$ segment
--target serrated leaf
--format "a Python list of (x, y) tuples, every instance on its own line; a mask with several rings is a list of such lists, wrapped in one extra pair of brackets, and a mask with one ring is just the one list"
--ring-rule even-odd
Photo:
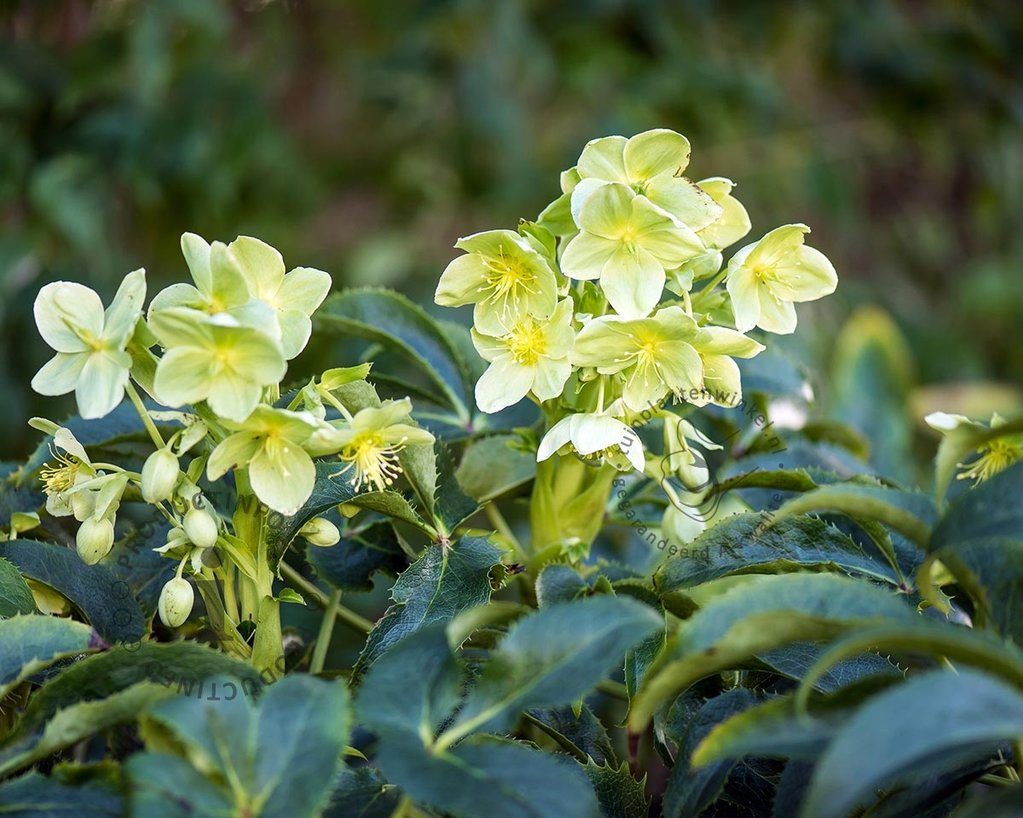
[(443, 744), (477, 730), (501, 733), (527, 708), (570, 704), (587, 693), (622, 661), (627, 650), (662, 625), (661, 617), (645, 605), (624, 597), (599, 596), (544, 608), (516, 622), (496, 650), (492, 652), (483, 672), (470, 692), (453, 726), (438, 740)]
[[(867, 677), (880, 675), (900, 678), (904, 672), (889, 659), (872, 652), (866, 652), (859, 655), (846, 658), (829, 667), (823, 674), (813, 680), (812, 685), (815, 690), (827, 693)], [(825, 652), (825, 647), (813, 642), (797, 642), (774, 650), (759, 653), (756, 658), (774, 671), (791, 679), (800, 680)]]
[(606, 729), (587, 704), (583, 704), (577, 713), (572, 706), (562, 706), (530, 709), (526, 712), (542, 732), (554, 739), (563, 750), (578, 757), (587, 757), (597, 764), (602, 766), (606, 762), (617, 764), (617, 758)]
[(548, 607), (558, 603), (571, 601), (589, 590), (590, 586), (572, 567), (559, 563), (552, 563), (542, 569), (536, 581), (536, 592), (537, 602), (540, 608)]
[(0, 743), (0, 776), (18, 770), (114, 725), (134, 720), (145, 708), (175, 694), (171, 688), (151, 682), (141, 682), (124, 688), (102, 699), (94, 701), (81, 701), (52, 714), (47, 722), (26, 724), (24, 720), (18, 728)]
[[(801, 814), (807, 818), (840, 818), (859, 805), (867, 806), (875, 800), (875, 791), (906, 775), (919, 775), (927, 763), (948, 754), (973, 750), (978, 758), (990, 754), (995, 744), (1023, 736), (1023, 695), (998, 680), (972, 670), (963, 669), (956, 673), (941, 671), (924, 674), (876, 696), (858, 710), (838, 732), (817, 765)], [(940, 711), (940, 721), (932, 716)]]
[(232, 784), (220, 783), (223, 794), (240, 814), (258, 805), (259, 815), (304, 818), (319, 814), (326, 801), (349, 733), (348, 693), (342, 684), (303, 675), (292, 675), (269, 687), (255, 704), (246, 691), (234, 689), (233, 695), (199, 698), (180, 696), (151, 707), (146, 717), (162, 725), (188, 748), (187, 757), (206, 775), (213, 773)]
[(124, 768), (132, 789), (132, 818), (218, 818), (232, 814), (233, 806), (227, 793), (183, 759), (162, 753), (141, 752), (133, 755), (125, 762)]
[(793, 517), (769, 526), (770, 518), (763, 514), (747, 513), (726, 517), (687, 545), (686, 554), (666, 560), (654, 574), (655, 585), (660, 593), (670, 593), (726, 576), (750, 573), (785, 573), (807, 569), (826, 570), (865, 575), (897, 585), (899, 580), (890, 566), (867, 553), (848, 536), (819, 519), (810, 517)]
[(489, 572), (499, 563), (504, 552), (492, 545), (486, 537), (465, 537), (450, 547), (434, 546), (428, 547), (421, 558), (400, 575), (391, 592), (394, 603), (370, 634), (353, 672), (357, 679), (396, 642), (430, 623), (449, 620), (459, 612), (489, 602), (492, 590)]
[(26, 615), (0, 621), (0, 700), (20, 682), (62, 658), (97, 650), (99, 645), (90, 626), (70, 620), (43, 616)]
[(913, 622), (917, 616), (903, 599), (864, 582), (833, 575), (792, 574), (762, 577), (715, 598), (690, 618), (650, 671), (632, 705), (629, 722), (635, 730), (645, 725), (656, 708), (704, 676), (736, 666), (758, 654), (792, 642), (829, 638), (855, 625), (888, 620)]
[(0, 556), (14, 564), (22, 574), (52, 587), (69, 599), (82, 613), (99, 635), (110, 644), (135, 643), (144, 638), (147, 631), (146, 619), (139, 603), (125, 583), (102, 564), (86, 565), (74, 550), (53, 544), (27, 540), (16, 540), (0, 544)]
[(0, 619), (15, 616), (19, 614), (32, 614), (35, 610), (35, 602), (30, 589), (18, 570), (6, 559), (0, 558)]
[(771, 525), (776, 524), (785, 519), (802, 514), (825, 512), (839, 512), (854, 517), (875, 520), (891, 527), (922, 547), (926, 547), (936, 516), (933, 501), (927, 496), (884, 487), (850, 483), (843, 483), (820, 487), (788, 501), (772, 514)]
[(457, 818), (477, 818), (483, 804), (488, 818), (596, 818), (601, 815), (596, 797), (588, 779), (578, 764), (566, 756), (543, 753), (529, 746), (493, 736), (475, 736), (443, 753), (431, 753), (415, 742), (389, 741), (380, 745), (380, 763), (389, 778), (415, 799), (431, 805)]
[(722, 693), (703, 704), (690, 720), (684, 735), (676, 738), (679, 748), (664, 795), (663, 814), (667, 818), (683, 818), (699, 815), (717, 799), (725, 785), (730, 773), (737, 762), (737, 758), (727, 758), (696, 768), (691, 767), (692, 756), (700, 742), (720, 723), (763, 702), (763, 695), (739, 688)]
[(486, 502), (502, 495), (532, 480), (536, 473), (536, 456), (514, 446), (519, 439), (517, 435), (494, 435), (471, 442), (467, 445), (455, 474), (459, 484), (466, 493), (480, 502)]
[(636, 780), (631, 774), (627, 762), (616, 767), (609, 764), (599, 764), (591, 760), (583, 766), (583, 770), (589, 779), (593, 788), (600, 806), (600, 814), (605, 818), (647, 818), (649, 805), (645, 790), (644, 782)]
[(1018, 500), (1023, 494), (1023, 461), (1012, 466), (961, 495), (950, 507), (934, 530), (928, 547), (932, 551), (947, 547), (954, 547), (962, 543), (978, 540), (1008, 539), (1023, 543), (1023, 507)]
[(451, 407), (468, 422), (472, 385), (460, 356), (448, 337), (433, 319), (420, 307), (396, 292), (380, 289), (346, 290), (329, 298), (316, 313), (316, 325), (327, 330), (342, 332), (371, 340), (397, 350), (419, 365), (446, 397)]
[(91, 782), (76, 786), (71, 786), (33, 771), (16, 779), (0, 784), (0, 814), (19, 818), (123, 818), (125, 807), (124, 798), (115, 785), (104, 782)]
[(435, 445), (440, 482), (437, 489), (434, 506), (434, 521), (438, 528), (448, 534), (480, 510), (480, 504), (463, 492), (456, 478), (455, 467), (450, 451), (447, 446), (438, 440)]
[(324, 813), (324, 818), (390, 818), (398, 806), (400, 799), (400, 792), (393, 786), (388, 787), (387, 783), (378, 770), (370, 767), (351, 768), (345, 767), (335, 781), (330, 804)]
[(144, 642), (132, 649), (120, 648), (87, 658), (67, 668), (34, 695), (20, 723), (20, 728), (34, 728), (42, 725), (57, 712), (80, 702), (101, 700), (131, 685), (146, 681), (158, 682), (172, 691), (190, 695), (202, 681), (216, 675), (230, 675), (256, 690), (262, 683), (259, 673), (250, 666), (198, 643), (181, 641), (169, 644)]

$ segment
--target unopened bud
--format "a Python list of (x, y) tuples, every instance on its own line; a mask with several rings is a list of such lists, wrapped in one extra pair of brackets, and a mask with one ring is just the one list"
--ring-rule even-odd
[(77, 551), (82, 560), (89, 566), (97, 563), (111, 551), (114, 538), (114, 527), (111, 519), (90, 517), (81, 524), (76, 536)]
[(311, 545), (322, 547), (329, 547), (337, 544), (340, 540), (340, 532), (336, 525), (324, 517), (317, 517), (310, 520), (300, 529), (299, 534), (305, 538)]
[(191, 612), (194, 602), (194, 592), (190, 582), (180, 577), (176, 577), (165, 584), (159, 597), (158, 608), (160, 619), (169, 627), (176, 628), (181, 626), (187, 619)]
[(159, 449), (148, 457), (141, 472), (141, 492), (145, 500), (150, 503), (158, 503), (171, 497), (180, 477), (180, 470), (178, 460), (168, 449)]
[(362, 510), (359, 506), (349, 503), (342, 503), (338, 505), (338, 511), (346, 518), (350, 519), (357, 515)]
[(184, 529), (190, 541), (196, 546), (202, 548), (210, 548), (216, 544), (218, 535), (218, 526), (215, 517), (203, 508), (197, 508), (193, 507), (185, 514), (183, 522)]

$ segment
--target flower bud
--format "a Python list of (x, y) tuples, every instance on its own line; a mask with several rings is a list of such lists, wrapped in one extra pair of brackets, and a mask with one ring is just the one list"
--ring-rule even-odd
[(193, 507), (185, 514), (183, 522), (184, 529), (190, 541), (196, 546), (202, 548), (210, 548), (216, 544), (218, 535), (218, 524), (214, 516), (203, 508), (197, 508)]
[(72, 512), (75, 519), (80, 522), (83, 522), (94, 515), (96, 507), (96, 503), (98, 491), (91, 489), (83, 489), (70, 494), (70, 500)]
[(157, 503), (169, 499), (172, 495), (180, 476), (180, 470), (178, 460), (168, 449), (159, 449), (149, 456), (144, 465), (141, 474), (141, 492), (145, 500), (149, 503)]
[(337, 527), (328, 519), (321, 517), (317, 517), (310, 520), (300, 529), (299, 533), (312, 545), (320, 547), (329, 547), (337, 544), (340, 540), (340, 533)]
[(190, 582), (180, 577), (176, 577), (165, 584), (159, 597), (158, 608), (160, 618), (167, 627), (177, 628), (181, 626), (187, 619), (191, 612), (194, 601), (194, 592)]
[(111, 519), (90, 517), (81, 524), (76, 536), (77, 551), (82, 560), (89, 566), (97, 563), (111, 551), (114, 538), (114, 527)]

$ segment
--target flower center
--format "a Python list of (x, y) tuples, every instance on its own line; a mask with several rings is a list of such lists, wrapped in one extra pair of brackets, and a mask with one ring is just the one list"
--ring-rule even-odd
[(79, 472), (80, 464), (78, 460), (71, 455), (61, 454), (55, 454), (57, 465), (46, 464), (39, 473), (44, 486), (44, 492), (48, 495), (57, 495), (67, 491), (74, 486)]
[(1023, 458), (1023, 443), (1011, 438), (1001, 438), (984, 445), (980, 450), (980, 456), (972, 463), (968, 469), (959, 475), (959, 479), (974, 479), (978, 484), (996, 475)]
[(403, 472), (398, 462), (398, 454), (404, 447), (402, 443), (388, 445), (380, 433), (365, 433), (355, 437), (341, 453), (341, 459), (350, 464), (344, 471), (354, 468), (355, 474), (349, 482), (358, 492), (364, 484), (370, 484), (378, 491), (384, 491)]
[(539, 359), (546, 351), (547, 341), (542, 327), (534, 319), (530, 318), (517, 324), (507, 340), (507, 347), (517, 363), (524, 365), (535, 365)]
[(535, 274), (524, 265), (521, 260), (507, 256), (502, 248), (496, 257), (481, 255), (482, 262), (488, 270), (485, 286), (480, 289), (492, 291), (483, 301), (503, 302), (502, 311), (507, 313), (509, 300), (515, 301), (524, 296), (525, 293), (534, 294), (538, 292)]

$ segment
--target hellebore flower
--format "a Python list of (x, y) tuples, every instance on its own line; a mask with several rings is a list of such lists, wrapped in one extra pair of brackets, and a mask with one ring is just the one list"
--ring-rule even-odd
[(721, 214), (715, 221), (696, 232), (706, 247), (720, 250), (730, 246), (748, 234), (751, 228), (751, 222), (745, 207), (730, 194), (736, 185), (730, 180), (722, 177), (713, 177), (697, 182), (698, 187), (707, 193), (721, 208)]
[(235, 431), (214, 449), (207, 466), (209, 480), (217, 480), (232, 468), (248, 467), (249, 480), (257, 497), (270, 508), (287, 516), (294, 515), (311, 496), (315, 480), (315, 467), (311, 457), (304, 447), (320, 426), (316, 418), (307, 413), (272, 408), (261, 404), (242, 422), (225, 424)]
[(585, 280), (600, 279), (600, 285), (612, 307), (625, 318), (641, 318), (649, 314), (659, 301), (666, 282), (665, 270), (675, 268), (706, 250), (692, 230), (655, 205), (644, 196), (635, 194), (625, 184), (603, 184), (585, 199), (578, 216), (581, 232), (569, 241), (561, 258), (561, 271), (570, 278)]
[(497, 412), (517, 402), (531, 391), (540, 402), (560, 396), (572, 368), (567, 356), (573, 343), (572, 314), (573, 302), (566, 298), (556, 307), (552, 316), (546, 321), (539, 321), (528, 315), (521, 317), (508, 334), (499, 338), (484, 335), (473, 329), (472, 334), (473, 341), (481, 357), (490, 362), (490, 366), (477, 382), (475, 392), (477, 404), (482, 411), (490, 413)]
[(204, 399), (219, 416), (239, 422), (243, 421), (259, 403), (264, 386), (278, 383), (285, 373), (286, 366), (279, 344), (273, 339), (253, 327), (241, 325), (234, 317), (223, 313), (212, 316), (192, 309), (178, 307), (162, 310), (151, 315), (149, 325), (166, 350), (157, 367), (155, 389), (162, 402), (174, 408)]
[(612, 136), (593, 140), (584, 148), (575, 169), (580, 179), (572, 191), (572, 212), (577, 222), (585, 200), (604, 182), (622, 183), (645, 197), (694, 231), (707, 227), (721, 216), (721, 207), (709, 193), (681, 175), (688, 165), (691, 151), (689, 141), (682, 135), (667, 129), (655, 129), (638, 134), (628, 139), (621, 136)]
[(123, 398), (132, 362), (126, 350), (140, 315), (146, 292), (145, 272), (141, 269), (126, 275), (110, 306), (104, 311), (101, 300), (94, 290), (79, 284), (64, 281), (47, 284), (41, 289), (34, 303), (35, 320), (41, 335), (48, 345), (56, 351), (56, 355), (42, 367), (32, 380), (32, 388), (41, 395), (54, 396), (74, 391), (80, 415), (88, 419), (103, 417), (115, 408)]
[(311, 334), (311, 316), (324, 300), (331, 287), (332, 280), (329, 274), (317, 269), (304, 267), (296, 268), (286, 274), (283, 258), (275, 248), (255, 238), (240, 236), (228, 246), (228, 251), (235, 259), (251, 294), (274, 310), (280, 327), (282, 349), (286, 360), (291, 360), (305, 348)]
[(570, 358), (575, 366), (595, 368), (599, 374), (621, 374), (625, 380), (623, 399), (625, 406), (632, 411), (640, 411), (659, 404), (670, 392), (682, 399), (690, 399), (703, 390), (704, 364), (694, 344), (700, 331), (695, 321), (680, 307), (665, 307), (648, 318), (628, 320), (617, 316), (605, 316), (591, 320), (578, 334)]
[(245, 306), (251, 299), (248, 287), (235, 259), (230, 255), (228, 247), (221, 242), (215, 242), (211, 245), (198, 235), (186, 232), (181, 237), (181, 248), (195, 285), (176, 283), (164, 289), (154, 297), (149, 309), (150, 319), (156, 312), (174, 307), (186, 307), (213, 314), (233, 311)]
[(435, 295), (436, 304), (453, 307), (474, 304), (474, 325), (480, 333), (497, 337), (504, 335), (525, 315), (544, 321), (553, 313), (557, 300), (557, 284), (554, 272), (545, 260), (524, 238), (509, 230), (494, 230), (459, 239), (454, 246), (467, 254), (454, 259), (442, 274)]
[(365, 485), (371, 485), (375, 491), (383, 491), (395, 481), (402, 471), (398, 458), (405, 445), (432, 444), (434, 436), (425, 430), (405, 422), (411, 410), (411, 400), (405, 398), (397, 401), (385, 401), (378, 407), (363, 408), (342, 426), (318, 431), (311, 442), (319, 453), (340, 452), (340, 458), (349, 464), (333, 476), (338, 476), (353, 471), (350, 483), (357, 492)]
[(642, 471), (646, 462), (642, 444), (635, 430), (617, 418), (611, 417), (610, 410), (603, 413), (572, 414), (557, 422), (546, 434), (540, 443), (537, 454), (537, 461), (542, 462), (567, 446), (571, 446), (583, 459), (603, 459), (620, 470), (631, 468)]
[(772, 230), (757, 242), (745, 246), (734, 255), (728, 266), (727, 288), (731, 301), (737, 329), (744, 333), (756, 326), (777, 334), (790, 334), (796, 329), (797, 319), (794, 303), (812, 301), (834, 292), (837, 285), (837, 276), (833, 265), (820, 251), (804, 245), (804, 235), (811, 230), (804, 224), (790, 224)]

